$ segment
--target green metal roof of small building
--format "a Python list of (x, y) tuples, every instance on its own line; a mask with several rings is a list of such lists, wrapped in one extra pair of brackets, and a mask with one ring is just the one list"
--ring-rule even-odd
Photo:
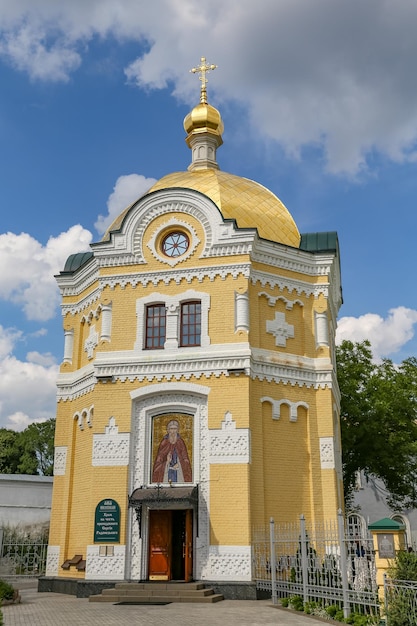
[(393, 532), (405, 529), (405, 525), (394, 520), (390, 518), (384, 518), (367, 526), (369, 530), (391, 531)]
[(335, 251), (339, 256), (339, 249), (338, 236), (336, 231), (329, 231), (327, 232), (318, 232), (301, 234), (300, 249), (311, 252), (316, 252)]
[(76, 253), (69, 256), (65, 264), (64, 270), (60, 273), (73, 273), (76, 271), (86, 263), (93, 257), (93, 251), (88, 251), (86, 252)]

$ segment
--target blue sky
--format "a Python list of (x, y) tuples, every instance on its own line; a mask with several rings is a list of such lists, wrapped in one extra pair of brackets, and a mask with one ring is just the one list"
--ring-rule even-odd
[(275, 192), (291, 212), (301, 232), (337, 230), (340, 241), (344, 303), (339, 316), (338, 338), (370, 339), (377, 357), (389, 356), (396, 362), (416, 354), (417, 294), (415, 287), (417, 213), (417, 83), (415, 77), (417, 6), (412, 0), (262, 0), (207, 0), (203, 5), (192, 0), (74, 0), (70, 3), (59, 0), (0, 0), (0, 169), (1, 191), (0, 258), (0, 426), (20, 430), (31, 422), (55, 415), (55, 379), (64, 348), (59, 293), (53, 276), (63, 268), (67, 256), (100, 239), (104, 228), (124, 207), (144, 193), (154, 180), (170, 172), (187, 169), (191, 157), (184, 140), (183, 118), (199, 100), (199, 80), (188, 71), (204, 56), (219, 67), (209, 75), (208, 94), (210, 103), (218, 107), (225, 123), (224, 142), (217, 155), (222, 170), (255, 179)]

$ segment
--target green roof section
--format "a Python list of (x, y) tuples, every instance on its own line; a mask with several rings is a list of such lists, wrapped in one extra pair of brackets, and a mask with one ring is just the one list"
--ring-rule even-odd
[(93, 251), (88, 251), (86, 252), (76, 253), (69, 256), (65, 264), (64, 270), (60, 274), (67, 273), (74, 273), (89, 261), (93, 256)]
[(405, 529), (405, 525), (394, 520), (390, 518), (384, 518), (367, 526), (369, 530), (375, 530), (396, 532)]
[(301, 234), (300, 249), (315, 253), (332, 251), (339, 255), (339, 245), (337, 231), (330, 231), (328, 232), (318, 232)]

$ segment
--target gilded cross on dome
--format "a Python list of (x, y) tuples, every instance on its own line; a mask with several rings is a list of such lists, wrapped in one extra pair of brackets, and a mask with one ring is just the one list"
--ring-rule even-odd
[(206, 87), (208, 80), (206, 76), (208, 72), (217, 68), (217, 65), (212, 64), (208, 64), (205, 57), (201, 57), (200, 61), (200, 65), (190, 70), (191, 73), (199, 73), (199, 79), (202, 84), (201, 86), (200, 103), (207, 104), (207, 94)]

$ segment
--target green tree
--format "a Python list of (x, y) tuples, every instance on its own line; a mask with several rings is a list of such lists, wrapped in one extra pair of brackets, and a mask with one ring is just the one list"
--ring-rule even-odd
[(348, 501), (355, 484), (356, 471), (363, 470), (366, 476), (374, 476), (382, 479), (390, 494), (389, 505), (396, 507), (417, 507), (417, 360), (413, 358), (406, 359), (398, 367), (389, 359), (383, 359), (381, 363), (374, 363), (370, 343), (366, 341), (359, 343), (344, 341), (337, 349), (337, 371), (341, 397), (341, 423), (342, 453), (345, 493)]
[(19, 434), (18, 432), (4, 428), (0, 428), (0, 473), (9, 474), (18, 473), (18, 468), (22, 452), (17, 442)]
[(39, 474), (48, 476), (53, 474), (54, 445), (55, 419), (53, 418), (41, 423), (32, 423), (25, 430), (18, 432), (3, 428), (0, 429), (0, 473), (13, 474), (30, 474), (34, 475)]
[(53, 474), (54, 447), (55, 419), (52, 418), (44, 422), (31, 424), (23, 431), (19, 435), (18, 441), (22, 454), (19, 466), (19, 473), (38, 474), (49, 476)]

